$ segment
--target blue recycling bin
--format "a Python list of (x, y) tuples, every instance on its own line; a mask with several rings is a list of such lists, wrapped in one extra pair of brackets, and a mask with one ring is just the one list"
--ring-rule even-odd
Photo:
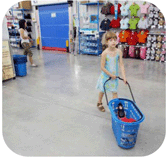
[(14, 63), (16, 76), (21, 76), (22, 77), (27, 75), (27, 66), (26, 68), (27, 56), (25, 55), (13, 55), (13, 59)]

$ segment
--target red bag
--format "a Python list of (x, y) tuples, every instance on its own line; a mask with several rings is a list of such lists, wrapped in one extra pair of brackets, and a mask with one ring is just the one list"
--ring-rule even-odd
[(124, 122), (131, 122), (129, 123), (133, 122), (136, 122), (136, 120), (132, 118), (128, 118), (124, 117), (125, 118), (120, 118), (120, 120), (122, 120)]

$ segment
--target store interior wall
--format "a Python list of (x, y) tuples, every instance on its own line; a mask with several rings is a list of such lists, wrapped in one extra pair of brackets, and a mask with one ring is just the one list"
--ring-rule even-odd
[(37, 1), (31, 0), (32, 5), (42, 5), (53, 4), (58, 3), (67, 2), (67, 0), (35, 0)]
[(2, 40), (9, 40), (9, 35), (7, 25), (7, 19), (4, 17), (2, 25), (2, 31), (3, 29), (2, 34)]
[[(97, 14), (97, 7), (96, 5), (94, 6), (79, 5), (80, 11), (80, 25), (82, 29), (83, 26), (82, 17), (84, 13), (85, 15), (87, 10), (88, 14), (88, 15), (95, 14)], [(35, 6), (37, 5), (44, 4), (53, 4), (62, 2), (66, 1), (67, 3), (67, 0), (62, 0), (64, 1), (58, 0), (51, 1), (37, 0), (37, 1), (36, 5), (34, 2), (36, 1), (32, 1), (32, 11), (30, 12), (33, 17), (37, 17), (36, 12)], [(35, 39), (35, 46), (36, 44), (36, 40), (39, 35), (38, 21), (37, 19), (36, 22), (32, 22), (32, 32), (31, 34), (33, 39)], [(78, 16), (78, 4), (79, 0), (75, 0), (73, 1), (72, 14), (70, 16), (74, 15)], [(105, 17), (105, 15), (101, 14), (101, 9), (103, 5), (100, 5), (99, 10), (99, 28), (100, 28), (100, 24), (101, 22)], [(132, 5), (133, 2), (136, 2), (138, 5), (143, 4), (144, 1), (138, 0), (140, 1), (128, 1), (128, 4), (131, 5)], [(114, 15), (108, 15), (107, 18), (111, 21), (114, 17)], [(90, 28), (97, 27), (97, 25), (92, 24), (91, 23)], [(123, 0), (121, 1), (117, 1), (122, 5), (123, 5), (125, 1)], [(140, 18), (144, 15), (140, 14), (140, 9), (138, 12), (138, 15)], [(116, 28), (115, 27), (115, 31), (119, 31), (122, 29), (118, 28)], [(110, 2), (114, 4), (114, 1), (116, 0), (108, 0)], [(17, 13), (17, 11), (15, 11), (14, 14), (15, 16)], [(95, 0), (91, 0), (89, 1), (95, 2)], [(123, 16), (119, 15), (120, 18), (123, 18), (121, 17)], [(103, 2), (107, 2), (107, 0), (103, 0), (105, 1)], [(157, 31), (157, 28), (154, 29)], [(99, 31), (103, 31), (100, 29), (99, 30)], [(14, 5), (18, 5), (18, 3)], [(130, 15), (129, 13), (129, 17), (130, 19)], [(145, 2), (149, 3), (148, 1)], [(110, 30), (114, 30), (114, 29), (112, 29)], [(6, 25), (6, 22), (5, 23)]]

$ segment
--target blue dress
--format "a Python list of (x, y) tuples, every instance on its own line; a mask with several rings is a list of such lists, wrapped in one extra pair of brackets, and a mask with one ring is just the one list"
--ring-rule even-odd
[[(117, 52), (116, 56), (113, 57), (107, 54), (106, 56), (106, 60), (105, 67), (110, 73), (116, 76), (118, 76), (118, 68), (119, 56), (119, 52)], [(104, 88), (103, 86), (105, 82), (110, 76), (109, 76), (103, 71), (102, 71), (99, 77), (96, 88), (100, 90), (100, 91), (104, 93)], [(118, 86), (118, 79), (112, 80), (114, 79), (112, 79), (108, 81), (105, 86), (106, 90), (106, 91), (113, 92), (117, 92)]]

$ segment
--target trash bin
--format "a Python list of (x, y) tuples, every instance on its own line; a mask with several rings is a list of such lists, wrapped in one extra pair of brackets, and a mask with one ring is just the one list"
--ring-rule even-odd
[(27, 66), (26, 68), (27, 56), (25, 55), (13, 55), (13, 59), (14, 63), (16, 76), (26, 76), (27, 74)]

